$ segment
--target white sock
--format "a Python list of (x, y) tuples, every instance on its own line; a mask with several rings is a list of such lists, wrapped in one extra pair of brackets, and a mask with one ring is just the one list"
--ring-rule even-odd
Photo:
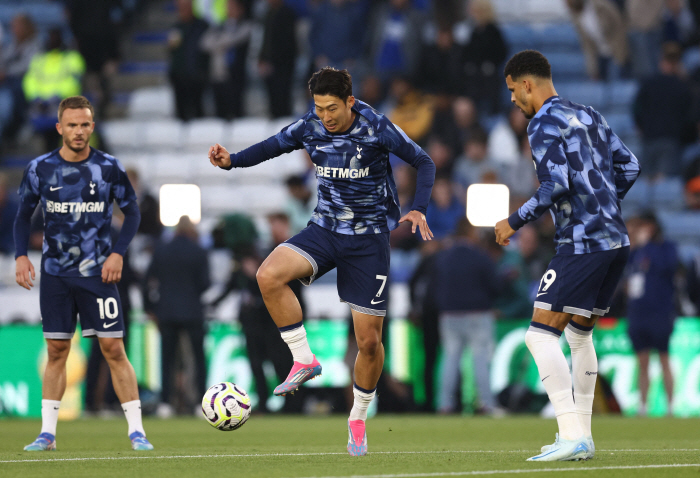
[(554, 408), (559, 428), (559, 434), (562, 439), (571, 440), (583, 437), (583, 430), (577, 415), (572, 394), (572, 383), (567, 362), (559, 344), (560, 332), (554, 328), (532, 322), (525, 336), (525, 342), (537, 365), (539, 373), (548, 396)]
[(139, 399), (127, 402), (121, 404), (121, 405), (126, 417), (128, 425), (128, 436), (137, 431), (142, 433), (145, 437), (145, 432), (142, 423), (141, 403)]
[(41, 433), (49, 433), (55, 436), (56, 432), (59, 410), (60, 404), (60, 400), (52, 400), (42, 399), (42, 409), (41, 413), (42, 417), (42, 424)]
[(307, 365), (313, 362), (314, 356), (310, 349), (307, 339), (306, 331), (302, 323), (301, 322), (289, 326), (280, 328), (281, 337), (289, 347), (294, 361)]
[(594, 395), (598, 369), (597, 358), (592, 339), (592, 326), (590, 329), (570, 322), (564, 331), (571, 350), (572, 362), (572, 371), (575, 407), (585, 435), (591, 436), (591, 420)]
[(354, 403), (350, 413), (349, 420), (361, 420), (366, 421), (367, 417), (367, 411), (369, 406), (376, 394), (376, 388), (370, 391), (358, 388), (356, 384), (353, 384)]

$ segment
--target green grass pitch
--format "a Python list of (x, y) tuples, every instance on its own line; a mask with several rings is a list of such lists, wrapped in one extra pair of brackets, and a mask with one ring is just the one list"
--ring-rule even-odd
[(700, 419), (647, 419), (594, 416), (594, 435), (597, 449), (596, 458), (586, 462), (558, 463), (529, 463), (524, 460), (537, 453), (540, 446), (553, 441), (556, 422), (535, 417), (508, 417), (500, 419), (417, 415), (384, 415), (368, 420), (369, 454), (365, 457), (349, 457), (346, 452), (347, 432), (346, 419), (342, 417), (253, 416), (245, 426), (234, 432), (219, 432), (197, 417), (145, 421), (147, 435), (156, 448), (154, 452), (134, 452), (129, 448), (125, 419), (88, 419), (59, 423), (57, 441), (58, 451), (29, 454), (21, 449), (38, 435), (40, 423), (34, 420), (0, 420), (0, 477), (89, 477), (93, 478), (172, 477), (369, 477), (385, 478), (457, 476), (555, 476), (562, 473), (572, 477), (700, 477)]

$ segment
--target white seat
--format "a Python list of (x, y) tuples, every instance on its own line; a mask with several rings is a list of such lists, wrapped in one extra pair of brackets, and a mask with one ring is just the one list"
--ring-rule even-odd
[(108, 145), (116, 150), (123, 149), (139, 149), (144, 143), (144, 135), (143, 133), (144, 123), (130, 119), (125, 120), (112, 120), (101, 123), (102, 131)]
[(182, 144), (182, 139), (183, 126), (181, 122), (176, 120), (162, 120), (150, 122), (146, 124), (144, 133), (145, 135), (145, 145), (156, 148), (178, 149)]
[(237, 211), (252, 214), (265, 214), (280, 210), (287, 198), (285, 186), (280, 185), (202, 185), (202, 207), (204, 212), (209, 215), (214, 215)]
[(128, 111), (128, 116), (136, 118), (146, 118), (150, 119), (157, 118), (168, 118), (174, 116), (174, 95), (172, 89), (168, 86), (160, 86), (156, 87), (150, 87), (140, 88), (132, 92), (129, 98)]
[(263, 118), (243, 118), (234, 121), (230, 129), (227, 141), (231, 144), (236, 144), (238, 149), (242, 149), (264, 140), (268, 138), (269, 121)]
[(226, 132), (227, 124), (224, 120), (212, 118), (201, 119), (193, 120), (184, 126), (185, 145), (191, 150), (196, 149), (203, 149), (205, 157), (209, 147), (216, 143), (223, 144), (226, 139)]

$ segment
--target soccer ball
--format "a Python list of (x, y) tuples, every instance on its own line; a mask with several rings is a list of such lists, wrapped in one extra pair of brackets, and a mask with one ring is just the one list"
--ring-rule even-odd
[(202, 411), (204, 416), (211, 425), (219, 430), (226, 431), (230, 431), (238, 429), (247, 421), (250, 416), (252, 408), (250, 399), (247, 392), (230, 382), (223, 382), (210, 387), (206, 392), (202, 400)]

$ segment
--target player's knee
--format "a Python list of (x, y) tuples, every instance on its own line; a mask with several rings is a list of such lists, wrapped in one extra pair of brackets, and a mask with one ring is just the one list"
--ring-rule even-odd
[(126, 356), (122, 341), (118, 339), (108, 340), (104, 341), (100, 344), (103, 355), (107, 361), (117, 361), (124, 360)]
[(361, 354), (368, 356), (373, 357), (379, 353), (380, 348), (381, 344), (381, 340), (375, 335), (373, 334), (368, 336), (362, 337), (357, 337), (358, 347)]
[(268, 264), (263, 263), (257, 270), (256, 277), (259, 287), (263, 293), (274, 289), (282, 285), (282, 281), (279, 278), (273, 267)]
[(47, 345), (47, 350), (48, 360), (53, 362), (58, 361), (66, 360), (70, 350), (71, 342), (70, 340), (50, 340)]

